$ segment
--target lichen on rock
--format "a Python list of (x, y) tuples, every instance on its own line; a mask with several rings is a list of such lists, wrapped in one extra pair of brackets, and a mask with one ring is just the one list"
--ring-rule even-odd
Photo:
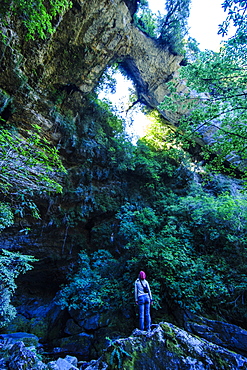
[(97, 370), (102, 369), (113, 370), (118, 369), (133, 370), (161, 370), (165, 369), (174, 370), (184, 369), (189, 370), (230, 370), (247, 369), (247, 359), (242, 356), (193, 335), (169, 323), (161, 323), (150, 332), (143, 332), (136, 329), (129, 338), (116, 340), (115, 342), (111, 343), (99, 360), (90, 363), (86, 370)]

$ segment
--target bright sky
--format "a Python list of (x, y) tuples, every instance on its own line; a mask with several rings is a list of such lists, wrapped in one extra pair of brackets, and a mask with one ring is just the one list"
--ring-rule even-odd
[[(224, 0), (191, 0), (190, 16), (188, 22), (190, 30), (189, 31), (190, 36), (196, 39), (200, 44), (199, 46), (201, 50), (208, 49), (218, 51), (219, 45), (222, 40), (222, 36), (217, 35), (218, 29), (218, 25), (226, 18), (226, 14), (223, 10), (221, 6)], [(159, 11), (164, 14), (164, 8), (165, 0), (148, 0), (149, 7), (155, 14)]]
[(200, 44), (199, 46), (201, 50), (208, 49), (218, 51), (220, 42), (223, 40), (222, 36), (217, 34), (218, 30), (218, 25), (222, 23), (225, 19), (227, 15), (221, 6), (223, 0), (192, 0), (189, 21), (188, 23), (190, 28), (189, 32), (191, 37), (195, 38)]

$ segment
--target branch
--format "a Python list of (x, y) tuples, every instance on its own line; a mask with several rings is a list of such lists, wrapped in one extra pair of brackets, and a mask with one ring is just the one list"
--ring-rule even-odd
[(136, 104), (141, 103), (141, 101), (142, 100), (138, 99), (130, 105), (127, 109), (127, 110), (122, 111), (122, 112), (126, 112), (126, 116), (128, 113)]
[(202, 128), (203, 126), (208, 125), (212, 127), (216, 127), (219, 130), (227, 134), (227, 135), (229, 134), (234, 136), (239, 137), (242, 139), (247, 139), (247, 136), (243, 136), (237, 133), (227, 131), (218, 126), (211, 123), (212, 120), (215, 119), (216, 119), (222, 115), (222, 114), (229, 113), (237, 109), (242, 109), (242, 107), (238, 107), (240, 108), (233, 108), (229, 110), (216, 115), (215, 116), (210, 118), (211, 119), (206, 121), (198, 127), (196, 128), (186, 137), (184, 138), (187, 138), (194, 133)]

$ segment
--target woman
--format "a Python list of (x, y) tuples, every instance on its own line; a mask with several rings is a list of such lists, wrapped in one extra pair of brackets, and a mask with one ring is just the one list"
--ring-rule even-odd
[(146, 275), (144, 271), (140, 271), (139, 276), (135, 282), (135, 301), (139, 306), (139, 316), (140, 330), (145, 330), (149, 331), (151, 326), (150, 308), (150, 304), (153, 302), (152, 297), (149, 285), (147, 281), (144, 279), (146, 279)]

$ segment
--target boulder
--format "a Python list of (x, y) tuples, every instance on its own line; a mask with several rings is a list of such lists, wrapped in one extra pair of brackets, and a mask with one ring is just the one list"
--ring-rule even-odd
[(0, 340), (5, 341), (6, 341), (10, 344), (14, 344), (17, 342), (22, 342), (27, 346), (33, 346), (38, 347), (39, 345), (39, 339), (36, 335), (28, 333), (22, 332), (15, 332), (17, 333), (4, 334), (0, 334)]
[(107, 312), (100, 312), (92, 314), (90, 312), (86, 314), (80, 312), (82, 311), (78, 310), (71, 309), (69, 312), (74, 322), (73, 322), (69, 319), (66, 326), (68, 331), (69, 330), (74, 331), (78, 330), (78, 326), (82, 329), (79, 331), (91, 331), (98, 330), (99, 328), (108, 326), (112, 321), (114, 321), (109, 315)]
[(78, 363), (78, 359), (76, 357), (67, 355), (65, 358), (66, 361), (70, 363), (74, 366), (77, 367)]
[(82, 328), (77, 324), (76, 324), (74, 320), (70, 318), (71, 319), (67, 320), (66, 325), (64, 331), (67, 334), (72, 335), (79, 334), (82, 330)]
[(80, 334), (73, 335), (66, 337), (60, 339), (55, 342), (56, 346), (60, 348), (60, 353), (67, 354), (79, 355), (82, 359), (88, 360), (90, 358), (93, 336), (85, 333), (78, 333)]
[(100, 321), (100, 314), (96, 314), (88, 318), (83, 322), (83, 326), (85, 329), (86, 330), (94, 330), (98, 328), (99, 328), (100, 324), (99, 319)]
[(69, 361), (68, 362), (67, 356), (65, 359), (59, 358), (58, 360), (49, 362), (47, 366), (48, 368), (48, 370), (77, 370), (79, 369), (75, 366)]
[(234, 351), (235, 352), (242, 354), (247, 357), (247, 331), (235, 325), (220, 321), (212, 320), (194, 315), (189, 315), (189, 317), (185, 323), (185, 329), (190, 332), (216, 344)]
[(29, 296), (22, 295), (19, 299), (19, 305), (17, 308), (17, 315), (5, 328), (6, 333), (12, 333), (21, 332), (25, 330), (30, 333), (35, 334), (43, 342), (52, 340), (58, 337), (63, 333), (64, 323), (65, 319), (63, 319), (64, 315), (64, 311), (60, 307), (54, 303), (54, 299), (49, 300), (39, 297), (31, 299)]
[(232, 370), (247, 369), (247, 358), (191, 334), (169, 323), (163, 322), (158, 325), (155, 329), (149, 332), (144, 332), (136, 329), (129, 338), (117, 340), (111, 343), (102, 356), (96, 361), (92, 361), (86, 368), (86, 370), (110, 370), (114, 369), (137, 370), (161, 370), (165, 369), (174, 370), (220, 370), (227, 369)]
[(9, 351), (9, 365), (8, 369), (11, 370), (42, 370), (46, 369), (46, 365), (43, 363), (38, 359), (34, 348), (29, 348), (25, 347), (24, 343), (20, 341), (14, 344)]

